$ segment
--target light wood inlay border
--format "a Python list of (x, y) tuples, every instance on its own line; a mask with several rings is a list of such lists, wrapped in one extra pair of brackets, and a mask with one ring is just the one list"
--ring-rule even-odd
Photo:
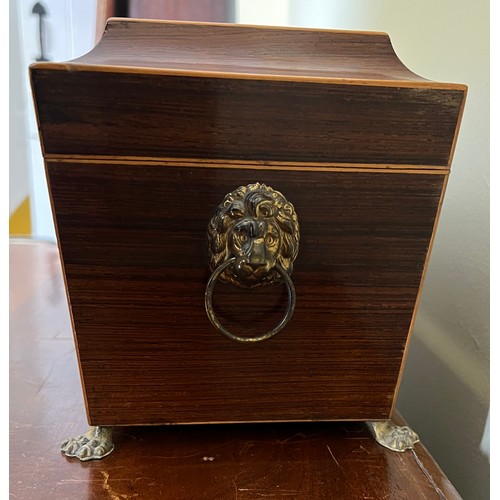
[(444, 166), (385, 164), (330, 163), (298, 162), (232, 160), (213, 159), (134, 157), (130, 156), (116, 157), (73, 155), (62, 155), (54, 154), (45, 156), (45, 161), (58, 163), (114, 164), (160, 166), (209, 168), (236, 169), (305, 171), (318, 172), (364, 172), (369, 171), (375, 173), (400, 173), (445, 175), (449, 173), (449, 168)]
[(466, 86), (460, 84), (440, 83), (428, 81), (387, 80), (344, 78), (337, 78), (313, 76), (297, 76), (282, 74), (258, 74), (238, 72), (224, 73), (218, 71), (167, 69), (154, 67), (122, 66), (106, 66), (98, 64), (69, 63), (33, 63), (29, 69), (35, 69), (57, 71), (114, 73), (159, 75), (183, 77), (195, 77), (242, 80), (291, 82), (298, 82), (324, 84), (337, 84), (367, 87), (392, 87), (422, 89), (427, 88), (435, 90), (457, 90), (465, 92)]

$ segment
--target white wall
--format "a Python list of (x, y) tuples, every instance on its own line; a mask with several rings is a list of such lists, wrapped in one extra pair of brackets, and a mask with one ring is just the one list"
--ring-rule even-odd
[[(272, 2), (268, 0), (244, 0), (240, 1), (236, 0), (236, 22), (243, 24), (256, 24), (281, 25), (287, 25), (289, 20), (289, 0), (273, 0)], [(265, 23), (261, 22), (265, 17)]]
[[(489, 498), (488, 430), (483, 433), (489, 407), (489, 7), (487, 0), (418, 0), (351, 0), (347, 1), (315, 0), (289, 0), (286, 10), (289, 21), (281, 23), (297, 26), (376, 31), (387, 31), (400, 58), (413, 72), (432, 80), (463, 83), (469, 86), (468, 98), (440, 222), (427, 274), (398, 402), (398, 407), (465, 499), (479, 500)], [(266, 10), (253, 13), (252, 22), (269, 25)], [(248, 8), (252, 0), (240, 0), (239, 4)], [(239, 16), (239, 22), (248, 22), (245, 17)]]
[(13, 92), (13, 89), (22, 87), (24, 82), (23, 77), (24, 62), (20, 44), (20, 36), (16, 13), (11, 0), (11, 7), (9, 11), (9, 87), (10, 91), (9, 112), (10, 131), (9, 136), (9, 215), (12, 215), (25, 198), (32, 195), (31, 172), (31, 157), (28, 136), (28, 125), (26, 119), (27, 100), (24, 92)]
[[(28, 168), (32, 193), (32, 218), (33, 236), (40, 239), (56, 240), (46, 181), (29, 80), (28, 67), (40, 55), (39, 36), (39, 16), (32, 14), (35, 0), (10, 0), (11, 31), (19, 34), (10, 50), (18, 54), (18, 60), (13, 62), (17, 84), (10, 86), (11, 105), (16, 111), (10, 115), (15, 117), (15, 122), (11, 122), (11, 127), (24, 128), (23, 142), (27, 143), (23, 152), (17, 147), (18, 154), (23, 156), (23, 160), (29, 162)], [(89, 51), (95, 43), (96, 0), (40, 0), (47, 13), (44, 19), (45, 33), (44, 43), (46, 55), (51, 61), (63, 61), (77, 57)], [(19, 183), (20, 169), (15, 169), (10, 174), (11, 182), (14, 186)]]

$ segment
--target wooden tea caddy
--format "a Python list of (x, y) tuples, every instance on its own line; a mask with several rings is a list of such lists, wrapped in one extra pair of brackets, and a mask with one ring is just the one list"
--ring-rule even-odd
[(64, 453), (85, 460), (104, 457), (112, 451), (111, 431), (114, 426), (198, 423), (359, 420), (369, 422), (378, 442), (401, 452), (419, 439), (411, 430), (390, 424), (428, 258), (446, 186), (466, 94), (465, 85), (432, 82), (415, 75), (399, 61), (386, 34), (378, 33), (121, 19), (110, 19), (101, 41), (90, 53), (67, 63), (34, 63), (30, 69), (42, 148), (68, 296), (90, 431), (63, 444)]

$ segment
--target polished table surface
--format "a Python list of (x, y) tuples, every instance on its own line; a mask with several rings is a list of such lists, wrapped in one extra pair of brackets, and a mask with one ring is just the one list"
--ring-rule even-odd
[(115, 449), (111, 455), (100, 461), (83, 462), (65, 457), (59, 450), (59, 443), (65, 438), (82, 434), (88, 429), (69, 315), (57, 246), (53, 243), (12, 239), (10, 246), (10, 493), (14, 499), (106, 499), (243, 500), (267, 498), (291, 500), (322, 499), (458, 499), (459, 495), (421, 443), (413, 450), (396, 454), (376, 444), (363, 423), (303, 423), (125, 427), (116, 428), (114, 433)]

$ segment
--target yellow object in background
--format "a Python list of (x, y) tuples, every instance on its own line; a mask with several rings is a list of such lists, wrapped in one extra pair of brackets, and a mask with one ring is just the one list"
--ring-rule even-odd
[(30, 200), (28, 195), (20, 204), (15, 210), (12, 214), (9, 219), (9, 236), (18, 235), (31, 235), (32, 228), (31, 225)]

